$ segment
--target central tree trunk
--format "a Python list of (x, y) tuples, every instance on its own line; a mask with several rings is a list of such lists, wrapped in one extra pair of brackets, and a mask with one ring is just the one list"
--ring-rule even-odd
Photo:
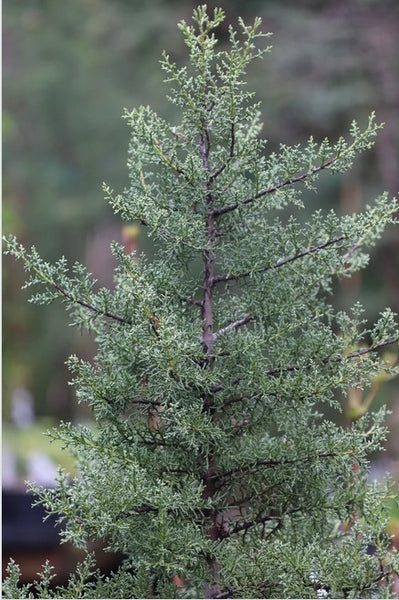
[[(207, 243), (207, 249), (204, 256), (204, 276), (202, 310), (202, 318), (203, 324), (202, 339), (205, 367), (212, 370), (214, 362), (213, 349), (215, 338), (213, 327), (213, 297), (214, 275), (214, 258), (213, 247), (216, 235), (213, 208), (212, 179), (210, 172), (209, 162), (210, 141), (208, 127), (204, 123), (203, 132), (200, 139), (200, 149), (203, 166), (208, 176), (206, 201), (207, 213), (206, 223)], [(213, 497), (216, 491), (215, 472), (216, 456), (209, 456), (203, 453), (205, 472), (203, 477), (204, 487), (203, 495), (205, 499)], [(209, 570), (209, 581), (205, 582), (204, 592), (205, 598), (214, 598), (221, 592), (217, 583), (219, 567), (215, 558), (211, 556), (208, 560)], [(219, 530), (217, 522), (217, 511), (212, 511), (209, 515), (211, 522), (208, 532), (209, 539), (214, 540), (218, 539)], [(214, 413), (213, 394), (208, 394), (204, 397), (203, 410), (214, 419)]]

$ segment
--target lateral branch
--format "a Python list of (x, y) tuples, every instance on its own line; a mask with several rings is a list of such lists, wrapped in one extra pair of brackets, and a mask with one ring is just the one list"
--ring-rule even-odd
[(72, 302), (80, 305), (98, 314), (117, 321), (121, 323), (132, 325), (132, 321), (108, 311), (104, 311), (89, 303), (81, 299), (75, 297), (53, 281), (51, 283), (53, 286), (59, 293)]
[(273, 265), (267, 265), (253, 271), (247, 271), (239, 274), (223, 275), (214, 276), (212, 281), (213, 285), (222, 282), (226, 282), (247, 277), (253, 274), (261, 273), (281, 267), (287, 264), (323, 249), (329, 246), (337, 243), (345, 239), (344, 235), (328, 240), (326, 242), (314, 246), (297, 254), (291, 256), (280, 260)]
[(230, 146), (229, 155), (226, 161), (214, 172), (209, 176), (212, 181), (218, 177), (226, 168), (230, 162), (234, 157), (235, 143), (235, 125), (234, 120), (232, 123), (231, 121), (230, 140)]
[[(336, 363), (362, 356), (371, 352), (376, 352), (381, 348), (399, 342), (399, 336), (392, 337), (377, 343), (370, 347), (362, 349), (358, 351), (350, 353), (346, 355), (342, 355), (324, 358), (321, 362), (323, 364)], [(310, 368), (310, 364), (305, 367), (301, 367), (298, 365), (288, 365), (288, 366), (266, 370), (264, 374), (270, 376), (278, 375), (282, 373), (296, 371), (302, 368)], [(222, 384), (216, 384), (211, 389), (212, 393), (216, 393), (224, 390), (226, 386)], [(234, 387), (244, 379), (244, 377), (240, 376), (231, 381), (229, 385)], [(226, 405), (237, 401), (238, 402), (244, 399), (245, 395), (239, 395), (237, 397), (227, 401)], [(307, 398), (317, 394), (325, 390), (316, 390), (308, 396), (303, 398)]]
[(243, 326), (253, 320), (254, 320), (254, 317), (250, 315), (247, 316), (237, 320), (222, 328), (213, 334), (213, 338), (215, 342), (220, 336), (225, 334), (232, 330), (237, 329)]
[[(320, 362), (323, 364), (337, 363), (354, 358), (362, 356), (371, 352), (377, 352), (380, 348), (397, 343), (399, 340), (399, 336), (395, 336), (397, 337), (392, 337), (377, 343), (367, 348), (362, 349), (358, 351), (353, 352), (346, 355), (340, 355), (333, 357), (329, 357), (325, 358)], [(281, 373), (297, 371), (303, 368), (298, 365), (290, 365), (283, 367), (277, 368), (273, 368), (265, 371), (265, 375), (273, 376)]]
[(329, 452), (319, 453), (315, 455), (310, 455), (299, 457), (292, 459), (281, 459), (277, 460), (267, 459), (258, 461), (226, 472), (221, 476), (214, 475), (218, 483), (218, 487), (223, 485), (230, 480), (231, 476), (238, 474), (244, 474), (260, 467), (265, 467), (274, 468), (276, 467), (294, 464), (299, 462), (303, 463), (312, 461), (314, 459), (335, 458), (341, 456), (352, 455), (355, 451), (346, 451), (342, 452)]
[(158, 512), (158, 508), (154, 506), (146, 504), (142, 505), (122, 512), (117, 515), (116, 514), (115, 520), (119, 520), (131, 517), (137, 514), (143, 514), (153, 512)]
[(218, 209), (214, 209), (213, 214), (216, 217), (230, 212), (236, 209), (240, 206), (244, 206), (264, 196), (274, 192), (286, 186), (294, 184), (299, 182), (303, 182), (307, 179), (321, 171), (330, 167), (335, 162), (341, 157), (338, 155), (321, 164), (321, 165), (302, 174), (275, 184), (267, 188), (262, 189), (257, 193), (231, 205), (223, 207)]
[[(223, 539), (231, 536), (242, 531), (246, 531), (251, 528), (257, 525), (265, 524), (269, 521), (273, 521), (277, 520), (279, 524), (283, 519), (283, 515), (274, 515), (268, 514), (261, 517), (259, 516), (254, 519), (236, 525), (236, 526), (225, 532), (222, 532), (218, 535)], [(300, 508), (290, 508), (285, 514), (293, 514), (300, 511)], [(277, 526), (271, 530), (277, 529)]]

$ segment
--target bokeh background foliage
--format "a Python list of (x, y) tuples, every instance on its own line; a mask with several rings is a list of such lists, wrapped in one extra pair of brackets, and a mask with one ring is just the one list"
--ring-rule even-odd
[[(173, 121), (173, 106), (165, 104), (162, 75), (157, 61), (165, 47), (176, 61), (184, 60), (184, 47), (175, 23), (182, 18), (189, 19), (196, 2), (179, 0), (70, 0), (61, 3), (50, 0), (9, 1), (4, 3), (4, 131), (3, 232), (13, 232), (27, 245), (36, 244), (42, 256), (51, 261), (63, 254), (70, 260), (84, 261), (102, 285), (112, 285), (112, 264), (109, 254), (109, 241), (124, 238), (120, 223), (102, 197), (101, 185), (103, 180), (118, 191), (127, 184), (126, 156), (129, 130), (121, 118), (122, 108), (148, 104)], [(399, 28), (399, 6), (396, 0), (326, 0), (320, 1), (212, 0), (208, 7), (221, 6), (228, 12), (220, 42), (227, 36), (227, 26), (241, 15), (246, 21), (261, 15), (265, 30), (274, 32), (272, 54), (249, 71), (249, 85), (263, 102), (264, 134), (273, 152), (280, 142), (291, 144), (313, 135), (318, 139), (339, 137), (354, 117), (362, 124), (372, 109), (386, 125), (374, 148), (348, 175), (322, 178), (319, 195), (309, 194), (308, 206), (335, 207), (341, 212), (355, 211), (384, 189), (395, 195), (399, 189), (398, 147), (399, 143), (399, 54), (396, 47)], [(33, 395), (37, 414), (72, 419), (78, 410), (73, 400), (64, 361), (73, 351), (87, 358), (93, 351), (93, 340), (68, 328), (62, 305), (54, 305), (44, 310), (26, 303), (27, 295), (19, 290), (24, 278), (21, 265), (6, 260), (4, 270), (4, 409), (7, 420), (14, 389), (27, 388)], [(358, 294), (366, 307), (371, 321), (385, 304), (399, 312), (399, 245), (398, 230), (387, 232), (362, 279), (355, 278), (336, 289), (336, 304), (349, 305)], [(385, 384), (379, 401), (389, 401), (393, 410), (392, 427), (399, 413), (398, 384), (393, 382)], [(141, 233), (138, 247), (150, 253), (154, 251)], [(391, 438), (390, 451), (393, 459), (399, 452)]]

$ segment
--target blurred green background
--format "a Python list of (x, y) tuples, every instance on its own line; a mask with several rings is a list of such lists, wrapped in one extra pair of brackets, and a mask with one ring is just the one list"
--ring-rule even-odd
[[(84, 261), (102, 285), (113, 285), (109, 241), (122, 238), (121, 224), (102, 197), (102, 181), (120, 192), (129, 182), (126, 165), (129, 130), (121, 117), (122, 109), (148, 103), (165, 117), (174, 119), (174, 107), (164, 101), (165, 89), (158, 61), (163, 47), (179, 62), (185, 61), (185, 47), (175, 24), (182, 18), (188, 20), (197, 2), (178, 0), (69, 0), (65, 2), (50, 0), (7, 0), (3, 7), (4, 100), (3, 233), (13, 232), (27, 245), (35, 244), (43, 257), (51, 261), (63, 254), (71, 261)], [(238, 15), (249, 21), (261, 15), (265, 30), (274, 32), (272, 53), (252, 67), (248, 75), (249, 85), (263, 102), (264, 135), (269, 141), (270, 152), (281, 142), (291, 144), (306, 140), (312, 133), (316, 139), (341, 136), (355, 117), (362, 125), (373, 108), (386, 124), (373, 150), (360, 158), (347, 176), (321, 176), (318, 194), (307, 197), (308, 207), (336, 208), (340, 212), (353, 212), (386, 189), (394, 196), (399, 191), (399, 54), (397, 44), (399, 29), (399, 3), (395, 0), (326, 0), (322, 1), (220, 0), (207, 5), (224, 7), (228, 17), (220, 34), (220, 43), (226, 42), (228, 22), (236, 24)], [(21, 265), (5, 259), (3, 291), (4, 298), (3, 399), (5, 422), (10, 422), (14, 399), (28, 393), (38, 417), (68, 420), (88, 416), (73, 400), (64, 360), (73, 352), (88, 358), (95, 352), (92, 338), (68, 327), (62, 304), (38, 308), (27, 303), (28, 294), (19, 290), (25, 278)], [(399, 229), (387, 231), (365, 272), (335, 289), (336, 305), (347, 306), (359, 295), (371, 320), (388, 304), (399, 313)], [(389, 382), (378, 391), (376, 402), (387, 401), (393, 411), (390, 427), (393, 432), (399, 418), (399, 382)], [(391, 434), (388, 445), (392, 461), (399, 455), (399, 445)], [(139, 240), (140, 248), (151, 251), (144, 240)]]

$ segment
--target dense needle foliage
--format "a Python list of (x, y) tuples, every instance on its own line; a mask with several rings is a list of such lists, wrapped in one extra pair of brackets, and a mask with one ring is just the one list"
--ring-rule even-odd
[[(46, 565), (37, 592), (43, 596), (135, 598), (146, 597), (274, 598), (297, 597), (390, 597), (390, 585), (399, 563), (385, 531), (389, 486), (368, 483), (368, 456), (384, 441), (384, 410), (359, 418), (347, 429), (327, 420), (321, 411), (328, 405), (340, 410), (336, 393), (366, 387), (381, 370), (390, 370), (378, 351), (398, 342), (398, 326), (390, 309), (370, 328), (358, 303), (349, 314), (333, 310), (331, 296), (333, 278), (349, 276), (367, 263), (367, 250), (395, 218), (397, 204), (383, 195), (361, 214), (338, 217), (334, 212), (316, 211), (306, 223), (300, 221), (301, 185), (313, 190), (322, 171), (343, 173), (349, 169), (357, 153), (371, 148), (378, 128), (373, 114), (363, 130), (354, 121), (346, 138), (281, 148), (267, 155), (258, 106), (244, 84), (248, 64), (268, 52), (258, 18), (251, 27), (239, 22), (239, 33), (230, 28), (230, 51), (218, 51), (214, 31), (225, 17), (219, 9), (210, 17), (203, 5), (193, 12), (193, 25), (179, 24), (189, 50), (190, 66), (178, 67), (165, 52), (161, 64), (171, 88), (168, 99), (180, 108), (180, 122), (172, 127), (147, 106), (125, 113), (132, 131), (129, 155), (130, 187), (120, 195), (103, 186), (111, 205), (127, 221), (139, 220), (158, 249), (153, 260), (127, 253), (116, 243), (111, 248), (118, 262), (114, 289), (97, 289), (89, 273), (78, 263), (69, 268), (65, 258), (52, 265), (43, 260), (34, 248), (27, 252), (12, 236), (6, 240), (6, 252), (22, 260), (28, 273), (27, 286), (41, 285), (32, 300), (46, 305), (61, 296), (76, 326), (95, 332), (98, 352), (92, 364), (73, 356), (69, 361), (78, 399), (91, 405), (96, 427), (64, 425), (52, 433), (76, 456), (80, 475), (74, 479), (61, 472), (56, 490), (35, 490), (49, 513), (56, 513), (64, 526), (61, 538), (85, 549), (88, 540), (104, 539), (110, 548), (127, 556), (119, 571), (104, 579), (89, 557), (64, 588), (50, 589), (51, 569)], [(18, 568), (12, 563), (4, 590), (11, 597), (27, 597), (30, 589), (18, 586)]]

